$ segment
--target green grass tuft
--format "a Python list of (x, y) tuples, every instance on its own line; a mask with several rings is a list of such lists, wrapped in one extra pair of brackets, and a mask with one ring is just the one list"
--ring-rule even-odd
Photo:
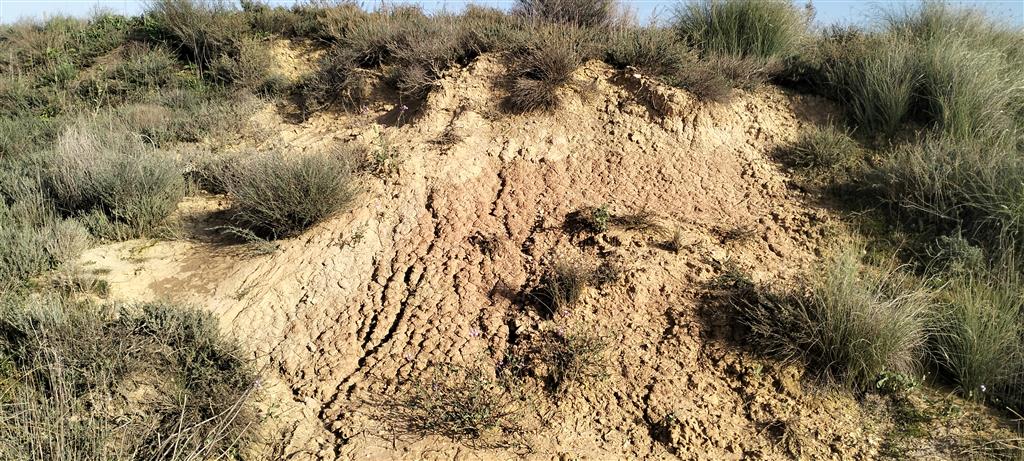
[(788, 1), (732, 0), (701, 0), (682, 4), (675, 10), (674, 26), (680, 35), (693, 46), (709, 54), (726, 55), (766, 59), (778, 59), (787, 57), (794, 53), (807, 27), (808, 19)]
[(754, 287), (747, 282), (740, 282), (740, 294), (733, 301), (743, 323), (750, 327), (753, 342), (759, 350), (784, 360), (801, 360), (813, 366), (824, 378), (862, 389), (869, 387), (883, 371), (913, 376), (920, 365), (927, 338), (931, 295), (928, 291), (914, 286), (913, 278), (900, 270), (885, 271), (863, 266), (853, 252), (840, 255), (817, 279), (811, 282), (808, 295), (796, 294), (778, 295)]

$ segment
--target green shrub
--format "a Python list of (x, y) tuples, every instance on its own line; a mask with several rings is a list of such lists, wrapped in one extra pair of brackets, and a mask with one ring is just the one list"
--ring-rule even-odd
[[(259, 416), (250, 402), (259, 385), (257, 376), (232, 341), (222, 338), (214, 318), (208, 313), (159, 304), (120, 307), (96, 306), (46, 296), (32, 301), (7, 298), (0, 314), (0, 403), (8, 410), (0, 414), (0, 457), (7, 459), (158, 459), (177, 460), (234, 456), (254, 439)], [(125, 399), (136, 394), (145, 398)]]
[(701, 0), (682, 4), (675, 11), (675, 27), (680, 35), (692, 45), (710, 54), (728, 55), (768, 59), (784, 58), (794, 53), (809, 21), (788, 1), (732, 0)]
[(673, 31), (657, 27), (647, 27), (645, 28), (629, 28), (617, 30), (610, 33), (606, 59), (611, 64), (620, 68), (633, 67), (654, 76), (670, 76), (676, 74), (684, 67), (696, 61), (696, 57), (691, 55), (690, 50), (680, 42)]
[(88, 231), (78, 222), (59, 218), (40, 195), (26, 195), (21, 196), (9, 206), (0, 199), (0, 279), (7, 283), (15, 283), (70, 262), (77, 258), (80, 252), (86, 248), (89, 242)]
[(862, 157), (861, 150), (857, 142), (850, 138), (849, 134), (832, 125), (828, 125), (803, 132), (793, 147), (789, 149), (784, 160), (793, 167), (821, 170), (835, 170), (851, 166)]
[(262, 235), (276, 238), (294, 235), (340, 211), (347, 209), (353, 202), (356, 193), (352, 171), (352, 154), (344, 149), (330, 153), (295, 156), (289, 156), (279, 152), (257, 154), (226, 169), (220, 182), (232, 199), (232, 219), (241, 227), (252, 230)]
[(1019, 198), (1024, 196), (1024, 160), (1016, 150), (1010, 147), (989, 147), (974, 141), (931, 137), (919, 143), (901, 146), (883, 155), (873, 173), (864, 181), (888, 203), (897, 216), (905, 218), (919, 225), (925, 224), (932, 233), (942, 235), (961, 229), (970, 240), (984, 243), (988, 249), (999, 249), (1004, 244), (1014, 247), (1024, 231), (1024, 205)]
[(1024, 329), (1021, 316), (1024, 300), (1018, 275), (1011, 270), (999, 278), (990, 279), (983, 273), (966, 274), (953, 280), (943, 291), (944, 311), (936, 323), (935, 358), (949, 376), (965, 395), (982, 400), (991, 400), (1016, 405), (1024, 403), (1020, 389), (1024, 372)]
[(561, 91), (572, 83), (572, 75), (582, 64), (586, 52), (581, 32), (567, 27), (561, 27), (556, 29), (544, 29), (525, 47), (511, 53), (509, 57), (508, 94), (504, 104), (508, 110), (518, 113), (556, 110), (562, 102)]
[(919, 80), (916, 50), (904, 37), (895, 35), (865, 36), (856, 32), (838, 30), (831, 33), (820, 46), (829, 51), (830, 55), (824, 58), (821, 71), (823, 84), (827, 87), (826, 91), (836, 96), (843, 102), (849, 116), (860, 129), (892, 134), (908, 116)]
[(512, 13), (555, 23), (579, 27), (601, 28), (615, 25), (618, 20), (618, 6), (616, 0), (516, 0)]
[(810, 295), (795, 294), (779, 295), (754, 287), (747, 282), (740, 281), (739, 294), (732, 300), (742, 320), (751, 330), (753, 343), (761, 351), (785, 360), (799, 359), (811, 365), (825, 377), (858, 388), (868, 388), (883, 371), (913, 376), (921, 361), (927, 337), (931, 294), (914, 284), (912, 277), (899, 270), (885, 271), (863, 266), (852, 251), (840, 256), (809, 285)]
[(91, 122), (80, 121), (68, 127), (58, 140), (44, 175), (44, 183), (57, 209), (68, 216), (91, 215), (92, 231), (104, 238), (117, 239), (134, 238), (152, 232), (173, 212), (184, 193), (184, 179), (176, 162), (147, 146), (139, 137), (129, 134), (119, 122), (98, 120)]

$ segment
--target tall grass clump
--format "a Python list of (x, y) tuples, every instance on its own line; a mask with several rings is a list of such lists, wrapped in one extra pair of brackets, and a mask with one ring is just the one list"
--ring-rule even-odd
[(995, 273), (969, 273), (955, 279), (944, 288), (942, 299), (943, 311), (937, 322), (934, 349), (935, 359), (944, 371), (966, 396), (1018, 407), (1024, 402), (1024, 393), (1021, 386), (1024, 382), (1024, 325), (1021, 317), (1024, 307), (1024, 293), (1019, 274), (1011, 269)]
[(809, 294), (774, 294), (755, 287), (746, 282), (733, 301), (742, 321), (750, 328), (754, 344), (762, 351), (784, 360), (800, 360), (812, 366), (824, 377), (856, 388), (866, 388), (883, 372), (911, 375), (920, 365), (927, 336), (929, 317), (930, 293), (914, 285), (912, 277), (900, 270), (883, 271), (876, 268), (863, 266), (855, 252), (847, 252), (836, 258), (808, 287)]
[(221, 458), (243, 453), (254, 438), (259, 418), (251, 403), (260, 385), (253, 367), (241, 355), (235, 343), (221, 335), (211, 314), (164, 304), (128, 306), (99, 306), (46, 296), (29, 300), (5, 294), (0, 314), (0, 407), (0, 456), (4, 459), (119, 460), (142, 459), (180, 460)]
[(543, 28), (528, 44), (509, 54), (508, 96), (505, 101), (506, 109), (516, 113), (551, 111), (557, 109), (562, 103), (562, 91), (572, 84), (574, 71), (582, 65), (587, 52), (584, 34), (578, 29), (567, 27)]
[(606, 28), (614, 25), (620, 21), (621, 14), (616, 0), (516, 0), (512, 10), (515, 14), (550, 22), (578, 27), (601, 28)]
[(1011, 146), (987, 146), (982, 142), (933, 136), (919, 143), (900, 146), (886, 153), (866, 182), (878, 192), (896, 215), (910, 220), (931, 233), (941, 235), (960, 229), (969, 240), (982, 243), (988, 249), (998, 251), (1004, 245), (1015, 247), (1024, 233), (1024, 204), (1020, 199), (1024, 194), (1024, 158)]
[(611, 64), (620, 68), (632, 67), (654, 76), (671, 76), (696, 60), (688, 48), (679, 40), (674, 31), (654, 26), (642, 28), (624, 28), (610, 32), (606, 53), (606, 60)]
[(766, 59), (770, 60), (784, 58), (794, 53), (807, 27), (808, 19), (788, 1), (732, 0), (701, 0), (682, 4), (675, 11), (674, 26), (681, 37), (693, 46), (710, 54), (728, 55)]
[(103, 238), (120, 239), (132, 238), (148, 234), (157, 229), (176, 208), (185, 191), (185, 184), (181, 169), (173, 159), (146, 145), (139, 136), (128, 133), (118, 121), (98, 119), (94, 121), (78, 121), (67, 128), (57, 141), (43, 173), (43, 183), (57, 210), (68, 216), (81, 216), (89, 222), (92, 231)]
[(819, 46), (826, 55), (821, 65), (821, 75), (826, 91), (844, 102), (849, 116), (859, 129), (888, 134), (893, 133), (907, 118), (913, 104), (919, 79), (916, 48), (903, 37), (898, 35), (868, 36), (853, 30), (833, 29)]
[(341, 149), (318, 154), (289, 155), (276, 151), (257, 154), (225, 169), (221, 174), (220, 182), (232, 200), (231, 217), (238, 225), (264, 236), (277, 237), (286, 237), (294, 235), (342, 210), (346, 209), (352, 204), (356, 194), (353, 172), (353, 159), (350, 151)]

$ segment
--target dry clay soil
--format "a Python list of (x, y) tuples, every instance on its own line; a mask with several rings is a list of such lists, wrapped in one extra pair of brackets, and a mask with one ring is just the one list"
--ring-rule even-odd
[[(824, 251), (834, 217), (794, 188), (770, 156), (806, 126), (824, 123), (837, 111), (824, 100), (771, 87), (739, 94), (728, 104), (703, 103), (688, 94), (594, 62), (580, 69), (561, 109), (551, 114), (520, 116), (500, 112), (502, 63), (497, 57), (485, 56), (444, 78), (419, 110), (381, 102), (350, 113), (324, 113), (300, 123), (289, 120), (282, 107), (267, 107), (252, 118), (253, 129), (266, 134), (230, 147), (234, 151), (279, 148), (296, 155), (346, 142), (366, 146), (379, 169), (363, 178), (357, 206), (291, 239), (270, 255), (250, 255), (237, 245), (222, 245), (199, 236), (229, 202), (224, 196), (193, 197), (181, 205), (181, 218), (196, 235), (173, 240), (124, 242), (91, 249), (80, 262), (110, 280), (112, 298), (128, 301), (166, 299), (207, 308), (255, 355), (265, 374), (263, 406), (269, 417), (265, 439), (274, 459), (792, 459), (866, 459), (877, 457), (883, 432), (848, 393), (808, 390), (800, 367), (773, 365), (726, 340), (737, 335), (729, 319), (703, 300), (709, 283), (730, 265), (749, 272), (756, 281), (785, 285), (811, 269)], [(523, 431), (513, 443), (482, 445), (401, 433), (375, 403), (393, 396), (408, 379), (434, 372), (439, 364), (494, 364), (541, 328), (588, 330), (612, 344), (603, 356), (608, 376), (557, 397), (541, 396), (543, 409), (522, 416)], [(522, 296), (556, 260), (593, 268), (609, 261), (622, 269), (619, 280), (586, 290), (580, 304), (547, 320)], [(666, 231), (612, 229), (597, 235), (576, 235), (563, 227), (567, 214), (601, 204), (617, 215), (643, 213), (654, 216)], [(679, 251), (669, 251), (665, 244), (678, 231)]]

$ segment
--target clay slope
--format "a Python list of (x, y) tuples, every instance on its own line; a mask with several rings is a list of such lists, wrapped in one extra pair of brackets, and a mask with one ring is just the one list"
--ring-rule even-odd
[[(300, 124), (289, 123), (271, 107), (254, 120), (275, 135), (253, 147), (281, 146), (295, 152), (351, 141), (396, 154), (380, 163), (396, 169), (368, 176), (359, 207), (288, 241), (273, 255), (251, 256), (197, 239), (166, 242), (129, 242), (95, 249), (84, 256), (83, 264), (109, 273), (114, 297), (129, 299), (170, 298), (212, 309), (266, 364), (268, 407), (275, 430), (268, 438), (282, 459), (502, 459), (522, 456), (531, 459), (607, 459), (870, 458), (878, 443), (851, 397), (804, 391), (796, 367), (781, 367), (742, 353), (722, 339), (732, 335), (729, 319), (714, 315), (701, 299), (707, 284), (731, 264), (751, 272), (756, 279), (784, 283), (810, 268), (827, 227), (828, 214), (805, 202), (769, 158), (773, 149), (794, 139), (801, 125), (823, 122), (831, 111), (820, 99), (770, 88), (739, 96), (729, 104), (703, 104), (682, 93), (592, 62), (580, 70), (563, 109), (552, 115), (513, 116), (499, 113), (501, 63), (487, 55), (442, 81), (417, 116), (385, 103), (359, 113), (321, 115)], [(614, 259), (625, 269), (620, 281), (589, 290), (567, 320), (611, 338), (607, 379), (555, 401), (544, 425), (528, 427), (524, 448), (473, 448), (439, 437), (397, 437), (371, 401), (388, 396), (404, 378), (431, 371), (437, 363), (499, 362), (517, 340), (537, 329), (542, 317), (521, 297), (555, 259), (593, 266)], [(662, 248), (669, 235), (617, 229), (592, 239), (563, 229), (568, 213), (604, 203), (616, 214), (650, 212), (669, 230), (679, 229), (684, 243), (678, 254)], [(224, 198), (212, 197), (182, 205), (203, 229), (208, 208), (223, 205)], [(740, 228), (743, 239), (722, 236)]]

